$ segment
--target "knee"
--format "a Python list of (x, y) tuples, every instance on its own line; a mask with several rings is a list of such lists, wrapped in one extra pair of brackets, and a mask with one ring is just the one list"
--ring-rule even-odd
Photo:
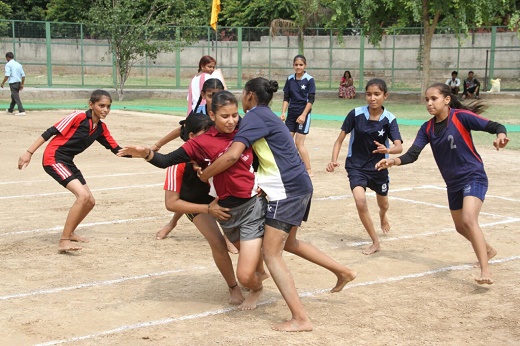
[(249, 288), (253, 288), (254, 287), (256, 282), (255, 278), (256, 272), (254, 272), (238, 269), (237, 272), (237, 278), (240, 284), (245, 287)]
[(476, 219), (472, 217), (467, 215), (463, 215), (462, 218), (462, 226), (465, 230), (470, 231), (476, 227), (477, 225), (478, 227), (478, 223)]
[(263, 259), (268, 267), (272, 265), (276, 260), (281, 258), (282, 256), (282, 251), (280, 251), (263, 247), (262, 250)]
[(367, 200), (365, 196), (361, 197), (355, 197), (355, 201), (356, 207), (358, 210), (363, 210), (363, 211), (368, 209), (368, 207)]
[(296, 239), (292, 240), (290, 240), (286, 241), (284, 248), (284, 250), (291, 253), (295, 253), (297, 250), (299, 243), (300, 242)]
[(378, 203), (380, 210), (386, 212), (389, 208), (389, 203), (387, 199), (386, 201), (382, 201)]
[(82, 204), (85, 208), (92, 209), (95, 205), (95, 200), (92, 194), (88, 193), (83, 193), (85, 194), (82, 194), (77, 197), (77, 201)]

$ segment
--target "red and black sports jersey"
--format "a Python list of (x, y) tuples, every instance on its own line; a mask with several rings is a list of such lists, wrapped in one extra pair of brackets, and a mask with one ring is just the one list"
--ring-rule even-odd
[(164, 186), (164, 190), (177, 192), (182, 200), (193, 203), (204, 204), (209, 204), (214, 198), (209, 195), (210, 185), (202, 181), (198, 178), (197, 173), (193, 168), (192, 163), (181, 163), (179, 164), (168, 167)]
[(76, 111), (61, 120), (42, 134), (42, 137), (47, 140), (54, 136), (45, 149), (43, 160), (43, 165), (52, 165), (59, 161), (72, 162), (75, 155), (80, 154), (91, 145), (94, 141), (98, 141), (102, 145), (116, 154), (121, 148), (113, 138), (105, 124), (100, 120), (94, 128), (91, 111)]

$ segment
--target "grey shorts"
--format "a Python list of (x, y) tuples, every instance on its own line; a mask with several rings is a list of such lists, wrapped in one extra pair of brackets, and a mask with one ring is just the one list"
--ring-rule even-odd
[(232, 243), (243, 241), (251, 240), (263, 237), (266, 208), (267, 203), (264, 197), (254, 197), (245, 203), (237, 207), (233, 208), (228, 212), (231, 216), (230, 219), (219, 221), (220, 226), (227, 237)]

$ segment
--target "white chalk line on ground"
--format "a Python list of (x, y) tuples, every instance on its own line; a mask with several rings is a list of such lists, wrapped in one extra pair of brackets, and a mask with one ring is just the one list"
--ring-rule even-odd
[[(126, 176), (143, 175), (147, 175), (160, 173), (162, 174), (164, 173), (158, 170), (157, 170), (155, 171), (146, 172), (124, 173), (109, 174), (101, 175), (89, 175), (89, 179), (103, 178), (118, 177)], [(37, 180), (28, 180), (14, 181), (10, 181), (0, 182), (0, 185), (15, 184), (29, 184), (34, 183), (49, 182), (54, 181), (51, 179), (41, 179)]]
[[(37, 346), (49, 346), (96, 338), (132, 330), (174, 323), (184, 321), (204, 318), (209, 316), (213, 316), (222, 314), (237, 310), (237, 306), (207, 311), (200, 313), (181, 316), (174, 318), (165, 318), (157, 320), (125, 325), (112, 329), (92, 334), (65, 339), (49, 341), (35, 345)], [(343, 289), (345, 290), (374, 285), (390, 283), (432, 275), (438, 274), (444, 272), (474, 269), (473, 265), (460, 265), (458, 266), (449, 266), (423, 272), (404, 275), (363, 282), (349, 284)], [(330, 292), (330, 289), (322, 289), (313, 291), (300, 293), (300, 297), (310, 297)], [(520, 256), (513, 256), (507, 258), (491, 260), (489, 264), (497, 264), (510, 262), (520, 259)], [(256, 305), (260, 306), (267, 305), (276, 302), (275, 298), (261, 302)]]
[[(156, 216), (152, 217), (137, 218), (125, 219), (120, 219), (107, 221), (87, 223), (82, 224), (78, 225), (77, 229), (81, 228), (98, 226), (102, 225), (121, 224), (125, 223), (145, 221), (158, 219), (166, 217), (164, 216)], [(16, 231), (5, 233), (0, 233), (0, 237), (5, 236), (25, 234), (45, 232), (62, 231), (63, 229), (63, 225), (58, 226), (47, 228), (36, 229), (30, 230)]]
[[(27, 297), (61, 292), (84, 288), (117, 284), (127, 281), (133, 280), (137, 280), (166, 275), (181, 272), (186, 272), (190, 270), (189, 268), (180, 269), (171, 271), (164, 271), (120, 278), (94, 282), (89, 282), (71, 286), (59, 287), (48, 289), (44, 289), (23, 293), (13, 294), (2, 296), (0, 296), (0, 301)], [(385, 238), (381, 240), (382, 242), (395, 241), (405, 239), (411, 239), (420, 237), (436, 235), (453, 231), (453, 229), (445, 229), (437, 232), (428, 232), (412, 235), (407, 235), (399, 237)], [(520, 222), (520, 218), (516, 219), (506, 220), (486, 224), (482, 224), (481, 227), (490, 227), (501, 224), (516, 222)], [(355, 242), (347, 244), (346, 246), (356, 247), (372, 243), (368, 241), (364, 241), (362, 242)], [(204, 270), (210, 267), (199, 266), (194, 268), (198, 270)], [(285, 253), (286, 256), (296, 256), (289, 253)], [(330, 247), (329, 249), (336, 249), (340, 246)]]
[(198, 270), (204, 270), (208, 267), (198, 266), (193, 267), (159, 272), (139, 275), (135, 276), (123, 277), (116, 279), (102, 281), (98, 281), (80, 284), (72, 286), (60, 287), (49, 289), (45, 289), (24, 293), (15, 294), (3, 296), (0, 296), (0, 301), (39, 295), (49, 294), (79, 289), (118, 284), (126, 281), (144, 279), (167, 275), (186, 272)]
[[(404, 235), (397, 237), (387, 237), (387, 236), (380, 238), (380, 242), (386, 242), (417, 238), (422, 237), (433, 236), (445, 233), (455, 232), (455, 228), (447, 228), (440, 231), (427, 232), (410, 235)], [(520, 222), (520, 218), (508, 218), (508, 219), (490, 223), (479, 224), (481, 228), (491, 227), (502, 224), (506, 224), (511, 223)], [(359, 242), (353, 242), (346, 245), (348, 246), (355, 247), (372, 244), (372, 241), (361, 241)], [(329, 249), (335, 249), (340, 248), (340, 246), (336, 246)]]
[[(397, 200), (402, 202), (406, 202), (414, 204), (426, 205), (431, 206), (437, 208), (445, 209), (449, 209), (448, 205), (443, 205), (439, 204), (415, 200), (398, 197), (389, 195), (388, 198), (391, 200)], [(400, 192), (417, 190), (422, 189), (430, 189), (445, 190), (445, 188), (441, 188), (431, 185), (425, 185), (421, 186), (408, 188), (395, 189), (391, 192)], [(348, 195), (331, 196), (315, 198), (314, 200), (322, 200), (320, 201), (329, 200), (333, 201), (336, 200), (341, 200), (354, 197), (350, 194)], [(500, 218), (507, 218), (509, 217), (493, 213), (481, 212), (480, 215), (483, 215)], [(367, 192), (366, 195), (373, 197), (376, 195), (374, 192)], [(495, 196), (485, 196), (488, 197), (500, 198), (501, 197)], [(507, 200), (511, 200), (513, 199), (502, 198)]]
[[(18, 195), (6, 196), (0, 196), (0, 200), (15, 199), (20, 198), (43, 197), (51, 196), (56, 195), (69, 195), (72, 193), (68, 191), (64, 191), (62, 192), (43, 193), (39, 194)], [(165, 184), (156, 184), (134, 185), (117, 187), (101, 188), (95, 189), (91, 189), (92, 192), (106, 191), (115, 190), (130, 189), (155, 187), (162, 186)]]

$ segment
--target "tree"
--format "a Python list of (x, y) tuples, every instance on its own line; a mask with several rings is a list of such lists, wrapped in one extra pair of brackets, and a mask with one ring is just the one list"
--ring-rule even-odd
[(495, 20), (504, 16), (508, 9), (514, 8), (514, 0), (473, 0), (469, 1), (459, 0), (446, 1), (442, 0), (389, 0), (376, 2), (369, 0), (356, 1), (352, 0), (338, 0), (330, 2), (334, 9), (334, 14), (330, 23), (329, 27), (347, 27), (351, 25), (359, 25), (363, 30), (363, 34), (369, 37), (369, 42), (375, 45), (379, 44), (387, 29), (393, 29), (420, 25), (423, 29), (422, 42), (419, 54), (422, 71), (421, 91), (424, 92), (429, 84), (430, 66), (430, 56), (432, 39), (436, 29), (440, 26), (449, 28), (457, 35), (467, 35), (469, 27), (479, 27), (483, 25), (490, 24)]
[(227, 26), (258, 27), (268, 27), (273, 20), (277, 18), (281, 18), (291, 20), (295, 20), (299, 1), (295, 0), (269, 0), (261, 1), (239, 0), (226, 0), (223, 4), (219, 22)]
[(46, 10), (47, 5), (49, 1), (47, 0), (19, 0), (15, 1), (12, 1), (10, 5), (12, 10), (12, 15), (10, 19), (20, 20), (24, 20), (41, 21), (45, 20)]
[(296, 30), (298, 37), (298, 45), (299, 51), (302, 55), (304, 51), (304, 41), (305, 29), (309, 27), (318, 27), (324, 20), (326, 18), (330, 17), (331, 11), (330, 7), (324, 5), (323, 1), (317, 0), (299, 0), (294, 13), (293, 19), (277, 18), (271, 21), (270, 25), (271, 35), (275, 36), (288, 30)]
[(51, 0), (47, 6), (47, 10), (46, 19), (50, 21), (70, 22), (79, 23), (86, 22), (89, 16), (89, 11), (92, 6), (92, 2), (81, 0)]
[(177, 37), (175, 28), (170, 25), (176, 22), (170, 18), (170, 14), (175, 10), (175, 6), (182, 1), (160, 0), (98, 0), (89, 13), (90, 22), (89, 27), (91, 35), (108, 40), (112, 55), (115, 61), (117, 80), (116, 88), (119, 100), (123, 99), (125, 83), (129, 77), (132, 67), (139, 61), (146, 57), (152, 60), (156, 59), (159, 53), (174, 50), (178, 45), (191, 39), (191, 32), (183, 29), (183, 37)]

